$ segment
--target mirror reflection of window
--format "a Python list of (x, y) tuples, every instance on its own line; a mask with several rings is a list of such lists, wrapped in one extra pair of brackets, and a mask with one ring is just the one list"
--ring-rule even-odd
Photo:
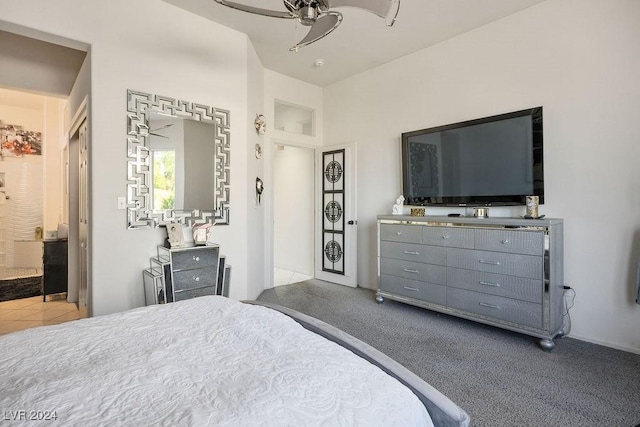
[(175, 150), (151, 150), (152, 160), (152, 179), (153, 185), (152, 190), (153, 210), (175, 209), (175, 158), (176, 160)]

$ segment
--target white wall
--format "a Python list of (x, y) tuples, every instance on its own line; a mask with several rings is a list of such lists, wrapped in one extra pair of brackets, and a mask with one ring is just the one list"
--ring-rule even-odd
[(231, 170), (231, 225), (214, 229), (214, 235), (233, 268), (231, 298), (244, 298), (248, 297), (247, 278), (247, 167), (247, 100), (256, 95), (247, 94), (247, 36), (163, 2), (155, 0), (92, 2), (89, 7), (83, 0), (65, 0), (45, 3), (35, 0), (3, 0), (2, 19), (13, 26), (33, 28), (58, 36), (90, 44), (91, 59), (90, 136), (91, 214), (91, 302), (94, 314), (99, 315), (123, 310), (144, 304), (141, 270), (147, 266), (157, 244), (163, 242), (164, 230), (126, 230), (126, 210), (116, 210), (116, 199), (126, 193), (126, 90), (131, 89), (158, 94), (230, 110), (232, 147)]
[[(253, 124), (257, 114), (261, 114), (264, 103), (265, 84), (263, 67), (253, 47), (247, 39), (248, 54), (247, 59), (247, 106), (245, 121), (247, 125), (247, 150), (245, 154), (247, 163), (245, 184), (246, 188), (245, 198), (247, 217), (247, 223), (245, 239), (248, 251), (247, 298), (256, 298), (269, 285), (271, 276), (266, 272), (265, 237), (267, 233), (266, 225), (265, 204), (256, 204), (255, 189), (256, 176), (264, 180), (265, 166), (263, 158), (257, 159), (255, 155), (255, 144), (259, 144), (264, 147), (264, 137), (257, 133)], [(232, 259), (227, 260), (232, 266), (232, 281), (234, 276), (236, 268)], [(268, 189), (263, 196), (268, 197), (269, 191)]]
[[(539, 213), (565, 219), (565, 282), (576, 290), (575, 305), (571, 311), (574, 337), (640, 352), (640, 306), (633, 301), (636, 265), (640, 257), (640, 171), (637, 165), (640, 149), (636, 123), (640, 109), (640, 2), (633, 0), (553, 0), (542, 4), (326, 88), (324, 92), (324, 142), (358, 141), (358, 269), (359, 285), (376, 288), (376, 214), (389, 214), (395, 198), (402, 192), (399, 135), (403, 132), (542, 105), (544, 109), (545, 203)], [(514, 215), (514, 210), (491, 208), (491, 216)], [(443, 209), (428, 209), (428, 213), (448, 212)]]

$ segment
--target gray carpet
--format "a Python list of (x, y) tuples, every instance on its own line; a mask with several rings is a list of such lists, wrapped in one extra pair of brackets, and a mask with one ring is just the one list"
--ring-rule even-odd
[(264, 291), (257, 299), (288, 307), (322, 320), (356, 337), (389, 355), (439, 390), (468, 412), (474, 426), (633, 426), (640, 424), (640, 355), (617, 350), (569, 338), (556, 340), (556, 347), (548, 353), (542, 351), (534, 338), (396, 302), (388, 300), (382, 305), (375, 304), (375, 292), (361, 288), (354, 289), (316, 280), (278, 287)]

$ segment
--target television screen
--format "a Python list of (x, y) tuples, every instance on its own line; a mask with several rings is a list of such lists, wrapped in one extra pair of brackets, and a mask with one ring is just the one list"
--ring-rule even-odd
[(544, 200), (543, 161), (543, 126), (542, 107), (530, 109), (474, 120), (426, 129), (402, 134), (403, 186), (404, 195), (409, 205), (487, 206), (494, 205), (524, 205), (526, 195), (537, 195), (541, 204)]

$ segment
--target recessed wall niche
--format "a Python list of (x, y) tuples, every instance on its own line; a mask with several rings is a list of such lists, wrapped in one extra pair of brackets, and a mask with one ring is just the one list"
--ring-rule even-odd
[(274, 128), (281, 131), (310, 136), (315, 136), (315, 115), (313, 109), (304, 107), (278, 100), (275, 100), (274, 109)]

